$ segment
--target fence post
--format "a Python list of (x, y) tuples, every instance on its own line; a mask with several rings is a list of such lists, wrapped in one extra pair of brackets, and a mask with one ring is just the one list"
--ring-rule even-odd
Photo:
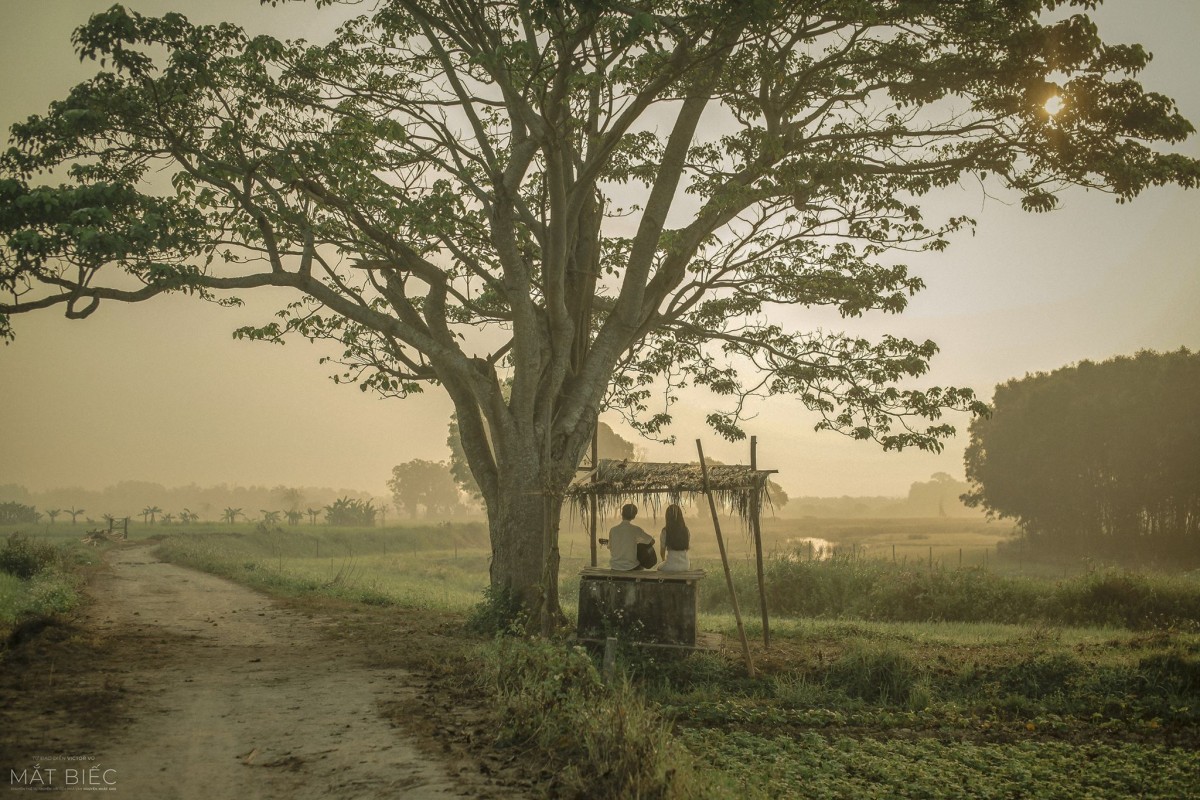
[(605, 641), (602, 669), (602, 675), (605, 681), (611, 683), (615, 669), (616, 651), (617, 639), (614, 637), (607, 637)]

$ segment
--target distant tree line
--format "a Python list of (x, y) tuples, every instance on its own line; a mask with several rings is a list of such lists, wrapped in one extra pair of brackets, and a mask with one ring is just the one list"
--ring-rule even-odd
[[(34, 507), (53, 521), (60, 514), (68, 516), (71, 522), (85, 523), (90, 516), (100, 520), (106, 512), (115, 516), (139, 519), (146, 523), (187, 524), (193, 522), (250, 520), (256, 509), (270, 510), (291, 524), (299, 524), (308, 514), (313, 522), (326, 517), (326, 509), (342, 499), (372, 504), (378, 513), (380, 499), (366, 492), (324, 487), (218, 485), (203, 487), (195, 484), (170, 488), (158, 483), (145, 481), (123, 481), (101, 490), (70, 487), (34, 492), (18, 484), (0, 484), (0, 503), (9, 502)], [(231, 509), (236, 512), (234, 520), (228, 520), (223, 512)]]
[(13, 501), (0, 503), (0, 524), (11, 524), (34, 523), (38, 522), (41, 516), (34, 506), (28, 505)]
[(1185, 349), (1170, 353), (1143, 352), (1098, 363), (1088, 362), (1014, 380), (997, 387), (991, 417), (974, 421), (966, 457), (967, 476), (973, 486), (965, 501), (995, 516), (1016, 520), (1032, 545), (1057, 552), (1129, 560), (1169, 560), (1200, 564), (1200, 356)]

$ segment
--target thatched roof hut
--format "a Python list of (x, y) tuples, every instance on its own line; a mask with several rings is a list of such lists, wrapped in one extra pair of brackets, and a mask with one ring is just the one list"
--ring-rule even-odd
[[(596, 469), (582, 474), (567, 490), (567, 496), (583, 518), (589, 510), (589, 498), (595, 498), (597, 511), (603, 516), (614, 516), (623, 504), (631, 502), (654, 509), (656, 514), (662, 502), (679, 503), (687, 496), (702, 495), (705, 489), (700, 464), (637, 462), (600, 459)], [(728, 512), (735, 512), (747, 523), (754, 511), (770, 501), (766, 484), (775, 470), (758, 470), (742, 465), (709, 465), (707, 469), (709, 487), (717, 504)]]

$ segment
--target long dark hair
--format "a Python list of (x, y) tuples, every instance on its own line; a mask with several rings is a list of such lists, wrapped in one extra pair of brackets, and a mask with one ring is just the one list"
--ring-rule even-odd
[(665, 515), (666, 524), (663, 530), (664, 543), (667, 549), (671, 550), (686, 551), (690, 546), (690, 532), (684, 521), (682, 510), (678, 504), (672, 504), (667, 507)]

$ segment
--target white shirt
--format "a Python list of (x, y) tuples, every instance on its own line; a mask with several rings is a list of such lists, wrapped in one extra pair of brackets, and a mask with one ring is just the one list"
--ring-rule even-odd
[(655, 540), (642, 529), (628, 521), (624, 520), (609, 531), (609, 548), (611, 552), (610, 569), (625, 571), (639, 567), (637, 556), (637, 543), (653, 544)]

